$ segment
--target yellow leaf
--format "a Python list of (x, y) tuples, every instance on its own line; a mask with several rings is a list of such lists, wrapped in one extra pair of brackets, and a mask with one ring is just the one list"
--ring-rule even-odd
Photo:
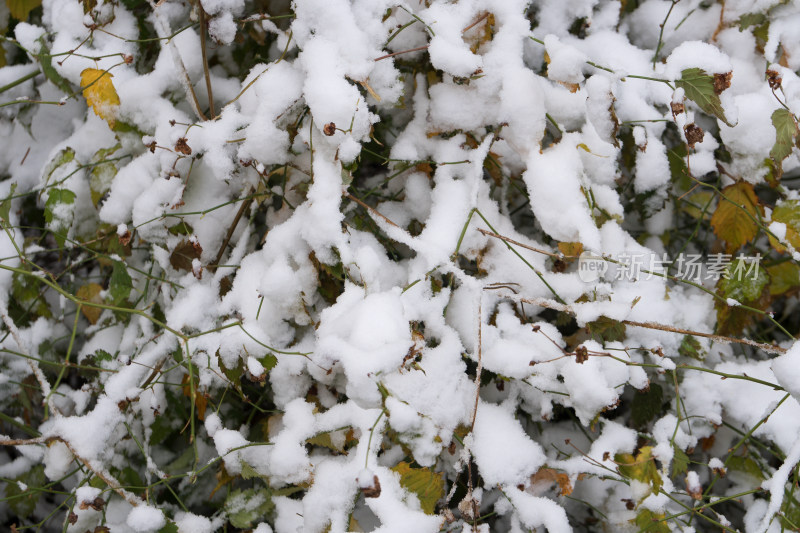
[(559, 486), (559, 495), (570, 495), (574, 490), (567, 474), (558, 472), (553, 469), (544, 467), (531, 476), (531, 483), (534, 485), (540, 484), (545, 484), (549, 486), (555, 483)]
[[(776, 204), (772, 214), (772, 222), (784, 223), (786, 227), (784, 242), (788, 242), (796, 250), (800, 250), (800, 203), (796, 200), (789, 200)], [(785, 247), (770, 235), (769, 238), (770, 244), (779, 252), (785, 252)]]
[(557, 246), (559, 251), (563, 254), (569, 259), (574, 259), (580, 256), (583, 251), (583, 244), (579, 242), (559, 242)]
[(423, 511), (428, 514), (434, 514), (436, 504), (444, 495), (444, 481), (441, 474), (436, 473), (427, 468), (411, 468), (410, 464), (406, 462), (401, 462), (391, 469), (401, 475), (400, 483), (407, 491), (415, 493), (418, 497)]
[(720, 198), (718, 205), (711, 219), (711, 224), (716, 235), (726, 243), (726, 253), (732, 253), (746, 243), (752, 240), (758, 232), (757, 218), (764, 213), (752, 185), (746, 182), (740, 182), (724, 188), (721, 192), (724, 198)]
[(791, 290), (795, 291), (800, 285), (800, 267), (792, 261), (786, 261), (766, 268), (770, 281), (769, 287), (770, 295), (774, 296), (784, 294)]
[(110, 127), (113, 128), (116, 120), (116, 115), (120, 102), (118, 95), (111, 80), (112, 76), (109, 72), (102, 70), (90, 68), (81, 71), (81, 85), (83, 89), (83, 94), (87, 102), (93, 109), (96, 115), (107, 121)]
[(654, 492), (657, 493), (660, 489), (662, 485), (662, 481), (652, 453), (652, 446), (646, 446), (641, 448), (635, 459), (631, 454), (616, 454), (615, 461), (618, 465), (618, 470), (623, 477), (633, 479), (652, 486)]
[(6, 0), (6, 5), (8, 8), (11, 15), (16, 19), (20, 21), (27, 21), (29, 15), (32, 10), (41, 5), (41, 0)]
[[(102, 290), (102, 286), (96, 283), (90, 283), (79, 288), (76, 293), (76, 297), (81, 300), (94, 303), (102, 303), (102, 300), (99, 295)], [(82, 313), (92, 325), (96, 324), (99, 319), (102, 309), (85, 305), (80, 307)]]

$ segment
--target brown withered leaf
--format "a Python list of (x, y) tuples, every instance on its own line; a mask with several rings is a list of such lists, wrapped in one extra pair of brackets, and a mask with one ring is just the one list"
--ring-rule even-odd
[[(99, 293), (103, 290), (101, 285), (94, 283), (90, 283), (79, 288), (76, 292), (76, 297), (81, 300), (94, 303), (103, 303)], [(84, 305), (81, 308), (81, 312), (92, 325), (96, 324), (101, 314), (102, 310), (101, 308)]]
[(714, 92), (718, 95), (728, 88), (729, 88), (731, 84), (732, 72), (728, 72), (723, 74), (714, 74), (713, 78), (714, 88)]
[(536, 485), (542, 483), (552, 484), (555, 483), (558, 485), (559, 495), (564, 496), (568, 496), (574, 491), (568, 475), (547, 467), (543, 467), (530, 477), (532, 485)]
[(766, 73), (769, 85), (772, 90), (776, 90), (780, 88), (782, 84), (782, 78), (778, 72), (769, 68)]
[(376, 498), (380, 496), (381, 492), (381, 486), (377, 475), (373, 476), (372, 485), (361, 489), (362, 493), (364, 494), (365, 498)]
[(185, 155), (192, 155), (192, 150), (189, 146), (187, 142), (187, 138), (181, 136), (176, 143), (175, 147), (175, 151), (176, 151)]
[(695, 144), (702, 142), (704, 136), (704, 132), (702, 128), (693, 123), (684, 126), (684, 131), (688, 144), (690, 148), (694, 148)]
[(174, 249), (170, 256), (170, 264), (177, 270), (193, 271), (192, 263), (194, 259), (200, 259), (202, 252), (202, 248), (199, 243), (185, 239), (183, 239)]

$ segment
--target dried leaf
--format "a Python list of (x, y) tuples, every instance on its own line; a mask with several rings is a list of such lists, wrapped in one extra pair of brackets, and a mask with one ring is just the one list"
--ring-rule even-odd
[(87, 104), (91, 106), (96, 115), (108, 122), (109, 127), (113, 128), (116, 122), (116, 116), (120, 101), (117, 93), (111, 80), (112, 76), (109, 72), (102, 70), (90, 68), (81, 71), (81, 85)]
[[(102, 290), (102, 286), (96, 283), (90, 283), (79, 288), (76, 292), (76, 297), (81, 300), (94, 303), (102, 303), (102, 300), (99, 295)], [(84, 305), (80, 307), (82, 313), (92, 325), (96, 324), (103, 310), (97, 307), (87, 306)]]
[(170, 256), (170, 264), (177, 270), (193, 271), (193, 266), (192, 264), (194, 259), (200, 259), (202, 252), (202, 247), (196, 242), (184, 238), (174, 249)]
[(711, 224), (716, 235), (726, 243), (726, 253), (731, 253), (754, 238), (758, 231), (757, 217), (764, 214), (763, 208), (760, 204), (752, 185), (746, 182), (739, 182), (724, 188), (721, 192), (725, 198), (721, 198), (711, 220)]
[(568, 475), (547, 467), (543, 467), (531, 476), (531, 484), (534, 485), (541, 483), (545, 483), (549, 484), (556, 483), (559, 488), (559, 495), (564, 496), (568, 496), (574, 491)]

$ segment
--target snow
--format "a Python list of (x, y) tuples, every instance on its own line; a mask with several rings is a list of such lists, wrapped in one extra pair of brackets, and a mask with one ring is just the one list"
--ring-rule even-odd
[(526, 435), (519, 424), (508, 411), (499, 406), (480, 402), (475, 419), (474, 438), (471, 449), (482, 476), (488, 485), (508, 484), (513, 485), (523, 483), (546, 461), (541, 447)]
[(138, 533), (142, 533), (156, 531), (162, 528), (166, 523), (164, 515), (160, 509), (152, 507), (148, 505), (139, 505), (131, 510), (127, 518), (126, 523)]
[[(800, 113), (798, 6), (736, 0), (721, 4), (646, 0), (626, 6), (607, 0), (474, 0), (395, 3), (385, 0), (295, 0), (290, 16), (268, 20), (279, 2), (260, 15), (244, 0), (202, 0), (200, 5), (160, 1), (145, 13), (102, 1), (87, 12), (80, 3), (44, 0), (41, 17), (18, 23), (6, 45), (8, 65), (0, 69), (5, 107), (0, 108), (0, 198), (10, 198), (0, 244), (0, 271), (2, 321), (9, 333), (0, 343), (0, 400), (19, 401), (18, 384), (41, 389), (48, 416), (16, 419), (48, 442), (0, 451), (0, 473), (23, 491), (34, 487), (16, 479), (38, 466), (79, 504), (105, 498), (105, 510), (81, 509), (69, 530), (158, 531), (171, 519), (181, 533), (211, 533), (229, 526), (219, 508), (228, 486), (200, 506), (192, 495), (182, 513), (158, 492), (167, 473), (187, 479), (169, 486), (180, 492), (232, 477), (231, 490), (254, 472), (275, 491), (298, 491), (274, 497), (275, 511), (249, 525), (257, 533), (350, 530), (352, 514), (368, 532), (471, 530), (463, 515), (444, 523), (459, 502), (442, 495), (432, 516), (393, 467), (403, 460), (455, 487), (470, 463), (480, 481), (471, 493), (490, 520), (479, 529), (570, 531), (588, 511), (530, 479), (545, 468), (567, 476), (577, 495), (607, 516), (606, 530), (627, 530), (636, 514), (624, 501), (669, 516), (683, 511), (666, 494), (702, 492), (706, 478), (723, 469), (731, 430), (749, 431), (788, 457), (764, 471), (770, 502), (745, 498), (743, 526), (753, 532), (773, 518), (800, 452), (800, 348), (788, 340), (778, 357), (698, 336), (704, 359), (688, 361), (679, 329), (714, 334), (718, 312), (713, 295), (665, 278), (614, 279), (622, 270), (615, 264), (589, 282), (579, 275), (580, 264), (556, 257), (561, 242), (612, 258), (638, 253), (650, 269), (666, 253), (705, 253), (712, 229), (685, 208), (703, 194), (673, 177), (688, 123), (705, 130), (683, 161), (697, 179), (747, 180), (768, 209), (775, 197), (798, 198), (792, 178), (765, 192), (776, 137), (771, 115), (778, 108)], [(25, 302), (36, 316), (18, 325), (21, 284), (38, 276), (70, 292), (90, 282), (103, 287), (98, 297), (110, 305), (118, 285), (108, 261), (123, 264), (131, 278), (130, 311), (108, 309), (91, 325), (72, 300), (38, 283), (41, 298)], [(88, 110), (78, 84), (85, 68), (112, 69), (120, 104), (116, 130)], [(691, 67), (733, 78), (719, 97), (731, 127), (703, 111), (675, 81)], [(641, 480), (618, 483), (616, 454), (637, 454), (646, 439), (663, 477), (663, 495)], [(50, 229), (68, 232), (63, 254), (28, 227), (30, 202), (44, 210), (55, 186), (75, 193), (75, 204), (47, 205)], [(110, 480), (129, 464), (151, 488), (144, 499), (66, 475), (79, 464)], [(630, 407), (658, 383), (664, 408), (635, 432)], [(44, 45), (74, 95), (65, 95), (50, 71), (8, 88), (39, 66)], [(629, 321), (618, 340), (599, 342), (590, 330), (599, 318)], [(693, 450), (692, 465), (710, 466), (671, 479), (676, 450)], [(95, 207), (95, 156), (120, 144), (103, 166), (105, 192)], [(182, 467), (171, 438), (185, 426), (194, 462)], [(742, 16), (762, 12), (771, 20), (766, 35), (738, 27)], [(202, 62), (198, 7), (208, 15), (208, 70)], [(59, 373), (50, 363), (67, 351), (80, 368)], [(768, 230), (783, 243), (792, 237), (790, 224), (772, 221)], [(173, 254), (184, 240), (203, 251), (185, 261)], [(673, 233), (677, 226), (698, 229), (683, 249)], [(780, 163), (793, 179), (800, 161), (797, 150)], [(75, 159), (50, 173), (50, 164), (69, 147)], [(777, 90), (764, 79), (765, 66), (782, 78)], [(156, 28), (143, 56), (141, 27)], [(491, 230), (518, 243), (511, 245), (478, 230)], [(212, 115), (205, 76), (215, 92)], [(634, 326), (632, 322), (656, 322), (662, 329)]]
[(774, 359), (771, 364), (771, 368), (778, 383), (786, 389), (790, 393), (796, 401), (800, 402), (800, 344), (796, 343), (784, 354)]

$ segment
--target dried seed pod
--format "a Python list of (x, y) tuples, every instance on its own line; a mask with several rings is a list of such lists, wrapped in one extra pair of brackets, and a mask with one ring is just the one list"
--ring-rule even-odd
[(714, 92), (718, 95), (728, 88), (729, 88), (731, 84), (732, 72), (728, 72), (723, 74), (714, 74), (713, 81), (714, 88)]
[(685, 136), (690, 148), (693, 148), (697, 143), (702, 142), (704, 136), (704, 132), (702, 128), (693, 123), (692, 123), (685, 126), (684, 129)]
[(180, 137), (176, 143), (175, 147), (175, 151), (176, 151), (185, 155), (192, 155), (192, 149), (188, 146), (186, 137)]

